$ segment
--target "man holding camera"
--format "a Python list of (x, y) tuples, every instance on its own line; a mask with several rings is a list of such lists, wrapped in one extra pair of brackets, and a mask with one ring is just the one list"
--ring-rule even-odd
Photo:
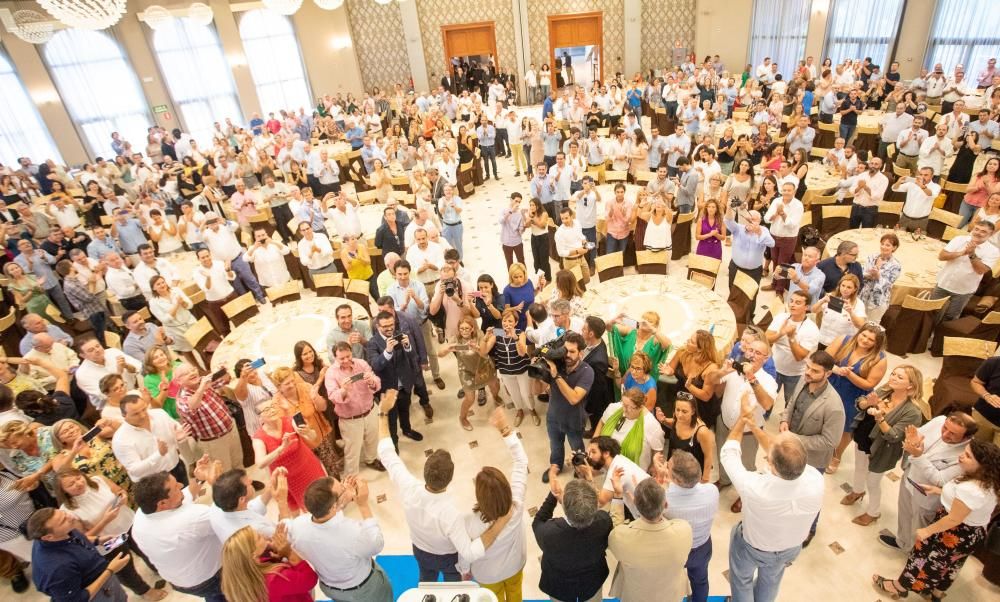
[(371, 360), (371, 366), (381, 385), (379, 391), (380, 395), (391, 389), (398, 390), (398, 398), (388, 417), (390, 433), (394, 446), (398, 448), (397, 422), (404, 436), (416, 441), (422, 441), (423, 435), (411, 428), (410, 415), (410, 399), (412, 391), (422, 378), (416, 350), (412, 345), (410, 337), (398, 329), (396, 318), (393, 314), (383, 310), (376, 317), (376, 332), (367, 343), (367, 355)]
[(766, 333), (767, 342), (772, 345), (778, 374), (778, 389), (784, 389), (787, 399), (795, 389), (805, 369), (807, 356), (817, 349), (819, 341), (819, 330), (815, 323), (808, 319), (807, 313), (810, 299), (808, 294), (800, 289), (788, 296), (788, 311), (777, 314)]
[[(770, 347), (765, 341), (756, 340), (743, 350), (743, 357), (735, 360), (727, 360), (724, 367), (710, 374), (709, 380), (716, 383), (717, 390), (721, 389), (722, 400), (720, 415), (716, 422), (716, 432), (717, 452), (720, 452), (731, 430), (739, 423), (742, 405), (745, 401), (753, 411), (754, 421), (761, 426), (765, 425), (763, 413), (772, 409), (777, 391), (777, 382), (762, 367), (770, 355)], [(744, 426), (743, 435), (740, 441), (741, 455), (744, 468), (749, 471), (756, 471), (756, 455), (758, 448), (758, 442), (753, 436), (749, 426)], [(728, 486), (731, 482), (725, 467), (720, 464), (719, 475), (720, 486)], [(743, 506), (738, 498), (731, 507), (732, 512), (739, 512)]]
[[(583, 450), (583, 425), (586, 418), (584, 402), (594, 380), (594, 374), (591, 366), (582, 361), (582, 351), (587, 346), (581, 334), (569, 332), (564, 335), (564, 370), (560, 371), (556, 363), (546, 357), (545, 361), (549, 369), (550, 390), (549, 407), (546, 420), (550, 446), (550, 465), (558, 467), (560, 472), (565, 462), (565, 441), (567, 436), (572, 450)], [(549, 471), (542, 475), (542, 482), (549, 483)]]
[(820, 250), (815, 247), (804, 247), (802, 251), (800, 263), (791, 264), (791, 268), (785, 269), (780, 266), (776, 267), (775, 271), (782, 270), (789, 282), (788, 292), (791, 294), (799, 290), (803, 290), (809, 294), (810, 299), (817, 299), (822, 296), (825, 279), (825, 273), (816, 267), (820, 258)]

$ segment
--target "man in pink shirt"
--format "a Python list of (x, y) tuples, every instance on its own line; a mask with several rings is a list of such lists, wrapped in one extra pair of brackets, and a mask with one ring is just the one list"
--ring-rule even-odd
[(325, 382), (329, 398), (339, 419), (340, 430), (345, 443), (344, 452), (344, 476), (358, 474), (362, 454), (367, 466), (378, 471), (386, 470), (377, 457), (378, 431), (379, 427), (377, 405), (374, 401), (374, 394), (381, 386), (379, 377), (375, 375), (368, 363), (361, 359), (354, 358), (350, 344), (341, 340), (334, 348), (334, 360), (326, 371)]
[(243, 230), (248, 230), (250, 229), (249, 219), (258, 213), (256, 202), (252, 193), (246, 190), (246, 186), (241, 178), (236, 181), (236, 192), (233, 193), (230, 198), (233, 210), (236, 212), (237, 220)]

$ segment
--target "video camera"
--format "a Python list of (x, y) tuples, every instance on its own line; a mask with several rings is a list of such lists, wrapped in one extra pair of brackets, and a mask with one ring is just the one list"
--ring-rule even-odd
[(565, 347), (565, 334), (553, 340), (538, 347), (527, 369), (527, 374), (532, 378), (540, 380), (551, 385), (555, 380), (552, 376), (547, 361), (552, 361), (556, 366), (558, 373), (565, 374), (566, 370), (566, 364), (565, 359), (567, 351)]

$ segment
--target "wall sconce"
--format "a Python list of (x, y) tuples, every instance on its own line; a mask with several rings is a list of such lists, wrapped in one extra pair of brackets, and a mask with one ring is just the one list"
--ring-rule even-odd
[(813, 14), (819, 15), (820, 14), (826, 14), (829, 10), (830, 4), (830, 0), (812, 0), (813, 4), (812, 9)]
[(34, 102), (38, 105), (54, 104), (59, 102), (60, 98), (58, 94), (55, 90), (46, 88), (46, 89), (29, 90), (29, 94)]
[(232, 67), (244, 67), (248, 64), (245, 56), (241, 54), (231, 54), (227, 56), (227, 60)]
[(329, 43), (330, 47), (334, 50), (342, 50), (351, 47), (352, 43), (350, 36), (332, 36)]

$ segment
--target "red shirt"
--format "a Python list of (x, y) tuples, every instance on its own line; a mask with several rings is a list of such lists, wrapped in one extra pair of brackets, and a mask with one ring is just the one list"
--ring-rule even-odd
[(296, 564), (285, 567), (278, 571), (267, 574), (265, 577), (268, 594), (269, 602), (313, 602), (312, 590), (316, 586), (318, 578), (311, 566), (303, 560)]
[(281, 130), (281, 122), (276, 119), (272, 119), (267, 121), (266, 126), (269, 131), (273, 134), (278, 134)]

